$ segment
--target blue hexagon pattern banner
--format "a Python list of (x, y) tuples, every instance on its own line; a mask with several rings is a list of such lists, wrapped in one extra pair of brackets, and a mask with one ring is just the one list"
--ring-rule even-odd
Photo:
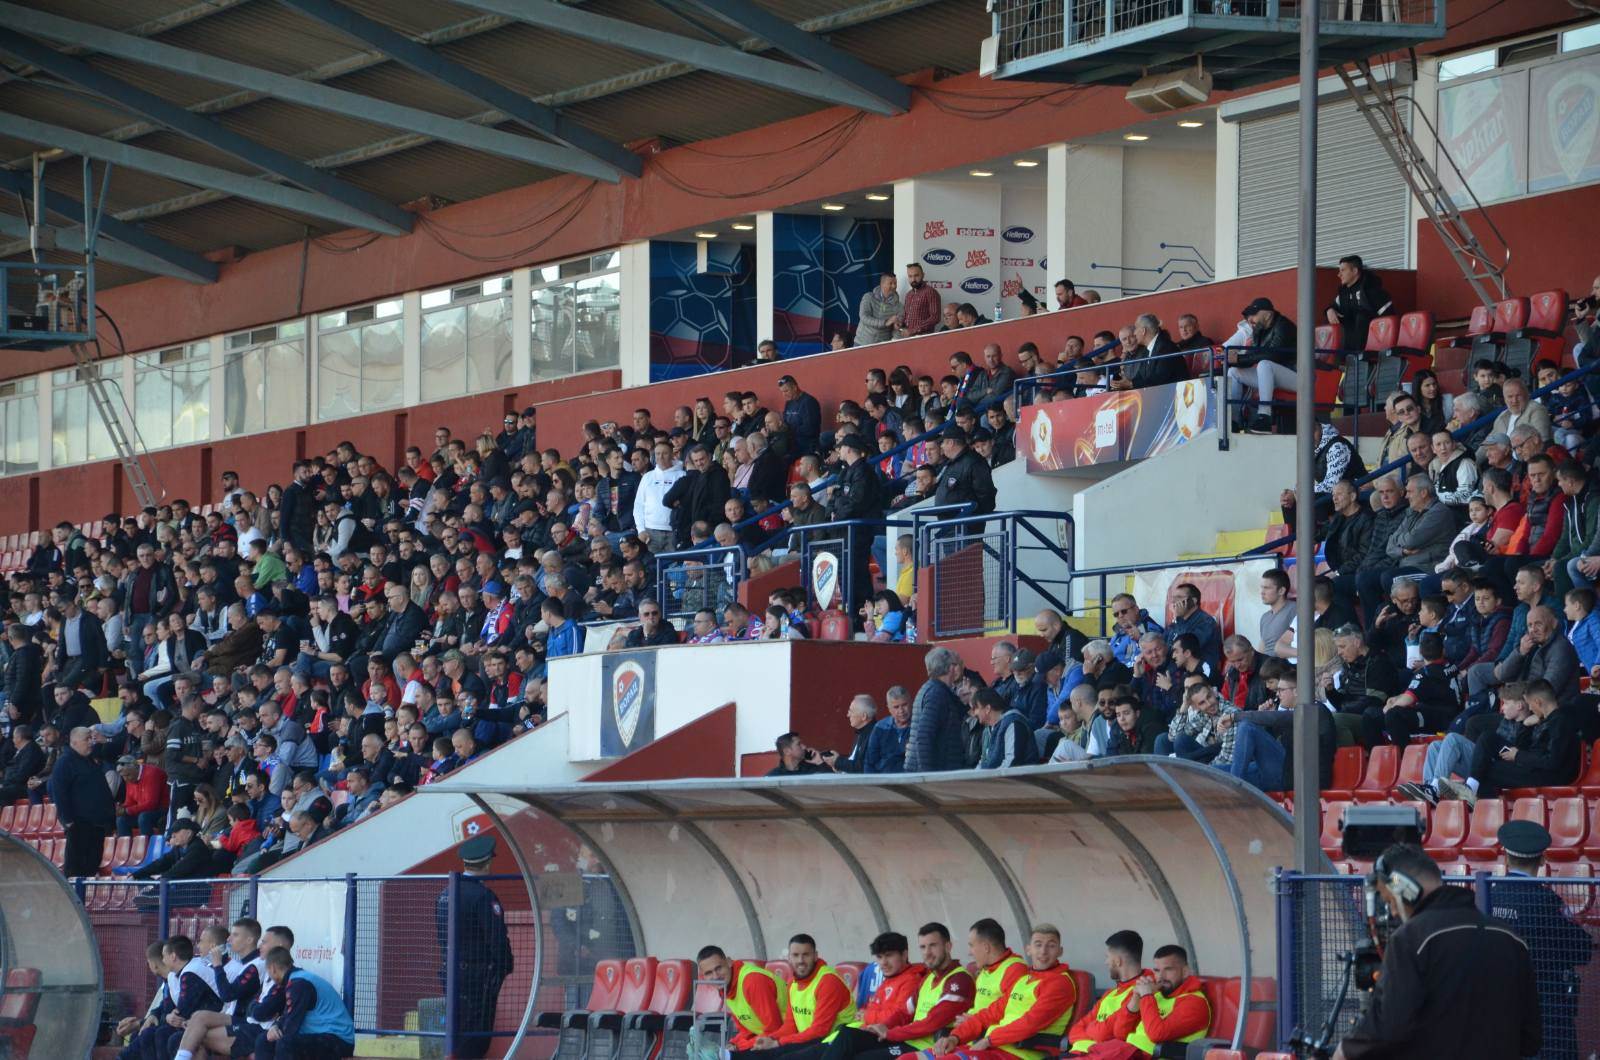
[(877, 283), (879, 274), (892, 266), (892, 225), (889, 221), (845, 217), (777, 214), (773, 219), (773, 260), (774, 308), (773, 337), (783, 358), (813, 353), (826, 349), (836, 332), (853, 337), (861, 297)]
[(750, 363), (756, 346), (754, 256), (752, 248), (733, 242), (708, 242), (705, 271), (700, 273), (696, 243), (653, 241), (650, 246), (650, 376), (652, 381), (685, 377)]

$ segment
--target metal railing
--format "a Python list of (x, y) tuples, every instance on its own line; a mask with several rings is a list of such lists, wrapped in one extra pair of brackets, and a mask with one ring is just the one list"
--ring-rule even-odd
[[(1070, 609), (1050, 587), (1071, 587), (1073, 520), (1067, 513), (1030, 510), (956, 516), (919, 525), (917, 551), (931, 569), (933, 599), (922, 607), (932, 637), (963, 636), (1001, 627), (1015, 633), (1019, 614), (1019, 589), (1025, 585), (1043, 600), (1066, 614)], [(1061, 524), (1063, 530), (1054, 541), (1037, 524), (1047, 521)], [(1043, 554), (1042, 565), (1020, 562), (1036, 554)], [(1053, 576), (1054, 561), (1059, 564), (1064, 577)]]
[[(261, 878), (256, 876), (195, 880), (76, 879), (73, 884), (90, 917), (105, 974), (106, 1015), (114, 1025), (118, 1016), (140, 1013), (157, 985), (144, 960), (148, 943), (179, 933), (197, 939), (204, 928), (251, 915), (267, 927), (283, 923), (295, 931), (295, 960), (337, 985), (359, 1035), (417, 1039), (425, 1055), (456, 1055), (458, 1047), (485, 1038), (508, 1039), (516, 1033), (531, 990), (539, 990), (538, 1008), (574, 1008), (591, 983), (596, 960), (633, 956), (633, 936), (607, 876), (584, 874), (584, 900), (577, 906), (532, 912), (520, 874), (471, 877), (492, 888), (502, 905), (512, 966), (505, 970), (497, 938), (469, 937), (456, 928), (465, 918), (460, 873), (389, 877)], [(473, 1012), (487, 1013), (489, 1026), (472, 1021)], [(498, 1005), (481, 1002), (493, 990)]]
[[(1481, 912), (1505, 919), (1528, 944), (1533, 962), (1544, 1033), (1542, 1056), (1588, 1056), (1600, 1048), (1600, 1011), (1585, 1000), (1593, 988), (1589, 966), (1600, 937), (1600, 881), (1592, 878), (1504, 876), (1482, 870), (1471, 876), (1446, 877), (1446, 883), (1471, 888)], [(1340, 998), (1346, 958), (1369, 941), (1361, 876), (1301, 875), (1283, 870), (1277, 878), (1278, 912), (1278, 1038), (1283, 1045), (1296, 1030), (1312, 1039), (1330, 1024), (1334, 1044), (1353, 1028), (1369, 997), (1353, 987)]]
[(656, 596), (664, 617), (674, 619), (692, 617), (698, 610), (709, 609), (718, 612), (736, 598), (738, 587), (748, 576), (748, 554), (745, 546), (737, 545), (712, 545), (656, 555)]
[[(1199, 558), (1113, 566), (1071, 571), (1069, 579), (1072, 584), (1071, 597), (1083, 594), (1084, 598), (1096, 601), (1093, 605), (1079, 604), (1072, 612), (1062, 611), (1063, 616), (1075, 615), (1081, 617), (1090, 611), (1099, 615), (1098, 635), (1104, 637), (1111, 634), (1113, 624), (1108, 621), (1110, 598), (1123, 590), (1120, 586), (1111, 593), (1112, 579), (1123, 579), (1136, 574), (1168, 570), (1187, 570), (1226, 567), (1254, 560), (1275, 560), (1274, 566), (1281, 566), (1281, 557), (1269, 555), (1256, 555), (1249, 552), (1233, 556)], [(1096, 595), (1090, 599), (1079, 586), (1083, 583), (1092, 583), (1096, 589)]]

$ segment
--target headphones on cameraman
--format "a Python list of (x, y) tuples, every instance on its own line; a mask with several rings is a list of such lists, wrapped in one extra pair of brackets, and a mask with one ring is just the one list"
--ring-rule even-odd
[(1391, 869), (1386, 865), (1384, 857), (1380, 856), (1374, 864), (1374, 874), (1377, 879), (1381, 880), (1390, 892), (1403, 902), (1408, 904), (1416, 902), (1422, 893), (1422, 887), (1414, 878), (1403, 872)]

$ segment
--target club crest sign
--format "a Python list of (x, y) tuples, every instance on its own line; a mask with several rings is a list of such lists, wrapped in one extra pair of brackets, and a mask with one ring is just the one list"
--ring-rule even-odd
[(832, 552), (819, 552), (812, 560), (812, 588), (817, 607), (825, 611), (833, 602), (838, 592), (839, 570), (839, 561)]
[(654, 740), (654, 712), (655, 700), (654, 677), (654, 652), (637, 652), (605, 657), (603, 674), (605, 698), (601, 715), (601, 756), (606, 758), (619, 757), (645, 746)]

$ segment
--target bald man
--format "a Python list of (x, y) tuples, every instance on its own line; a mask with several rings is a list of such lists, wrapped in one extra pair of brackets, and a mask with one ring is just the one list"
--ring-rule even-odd
[(103, 768), (92, 759), (94, 736), (91, 728), (80, 726), (70, 730), (67, 751), (61, 754), (48, 782), (49, 793), (57, 808), (57, 816), (65, 831), (66, 847), (62, 871), (67, 878), (95, 876), (98, 872), (104, 841), (115, 826), (115, 804)]

